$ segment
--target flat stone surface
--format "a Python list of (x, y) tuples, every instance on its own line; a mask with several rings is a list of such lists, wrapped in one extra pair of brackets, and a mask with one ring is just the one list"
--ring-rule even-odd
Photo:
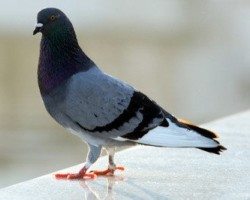
[[(38, 200), (57, 199), (108, 199), (190, 199), (250, 199), (250, 115), (250, 111), (242, 113), (206, 124), (203, 126), (220, 133), (222, 144), (229, 149), (219, 156), (210, 154), (196, 149), (177, 149), (161, 148), (140, 146), (123, 151), (117, 154), (116, 158), (116, 162), (125, 166), (127, 171), (117, 173), (115, 177), (100, 177), (92, 181), (62, 181), (55, 180), (51, 174), (47, 175), (25, 182), (14, 185), (0, 190), (0, 200), (13, 200), (34, 199)], [(103, 168), (107, 166), (107, 158), (103, 156), (92, 168)], [(81, 168), (81, 164), (61, 171), (76, 172)]]

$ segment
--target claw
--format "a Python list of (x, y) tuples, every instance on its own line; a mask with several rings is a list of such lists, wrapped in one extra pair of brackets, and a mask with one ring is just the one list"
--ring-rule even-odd
[(115, 171), (118, 170), (123, 171), (126, 169), (122, 166), (118, 166), (112, 169), (100, 170), (93, 170), (89, 172), (91, 173), (86, 173), (86, 170), (84, 169), (77, 173), (60, 173), (54, 174), (55, 178), (58, 179), (70, 180), (81, 179), (85, 180), (88, 179), (96, 179), (98, 175), (99, 176), (113, 176)]
[(85, 174), (81, 173), (63, 173), (61, 174), (59, 173), (54, 175), (56, 179), (64, 179), (68, 180), (81, 179), (93, 179), (97, 178), (97, 175), (93, 173), (83, 173)]
[(122, 166), (117, 166), (115, 169), (117, 170), (124, 171), (126, 169)]
[(89, 171), (92, 173), (98, 176), (113, 176), (115, 171), (118, 170), (124, 171), (126, 169), (122, 166), (118, 166), (113, 169), (99, 170), (95, 170)]

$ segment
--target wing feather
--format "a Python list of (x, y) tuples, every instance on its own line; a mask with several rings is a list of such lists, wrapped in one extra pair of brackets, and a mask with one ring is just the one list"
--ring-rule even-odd
[(72, 119), (76, 124), (86, 131), (96, 133), (102, 133), (113, 138), (119, 136), (123, 136), (130, 139), (136, 137), (136, 133), (140, 133), (142, 134), (148, 130), (161, 124), (164, 119), (164, 114), (159, 106), (145, 95), (135, 90), (129, 85), (103, 73), (100, 71), (94, 71), (79, 73), (71, 77), (67, 90), (68, 92), (63, 104), (64, 108), (63, 109), (66, 115)]

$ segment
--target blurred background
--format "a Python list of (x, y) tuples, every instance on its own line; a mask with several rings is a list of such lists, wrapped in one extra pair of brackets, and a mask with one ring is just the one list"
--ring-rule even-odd
[(33, 37), (32, 33), (36, 20), (36, 15), (39, 10), (46, 7), (57, 7), (63, 10), (69, 17), (75, 27), (78, 36), (79, 42), (87, 54), (106, 72), (124, 80), (154, 99), (167, 110), (175, 115), (192, 121), (196, 123), (203, 123), (244, 110), (249, 109), (250, 92), (250, 1), (242, 0), (235, 1), (225, 0), (140, 0), (134, 1), (110, 0), (76, 1), (63, 0), (45, 0), (41, 1), (27, 0), (10, 0), (0, 2), (0, 166), (0, 188), (12, 184), (55, 171), (84, 161), (87, 150), (86, 145), (76, 137), (68, 133), (51, 119), (45, 110), (39, 93), (36, 75), (39, 51), (40, 36)]

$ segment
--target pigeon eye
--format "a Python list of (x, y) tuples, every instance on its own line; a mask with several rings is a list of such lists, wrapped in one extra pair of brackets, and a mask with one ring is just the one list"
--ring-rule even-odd
[(53, 21), (57, 18), (55, 17), (57, 16), (53, 15), (51, 17), (50, 15), (50, 20)]

